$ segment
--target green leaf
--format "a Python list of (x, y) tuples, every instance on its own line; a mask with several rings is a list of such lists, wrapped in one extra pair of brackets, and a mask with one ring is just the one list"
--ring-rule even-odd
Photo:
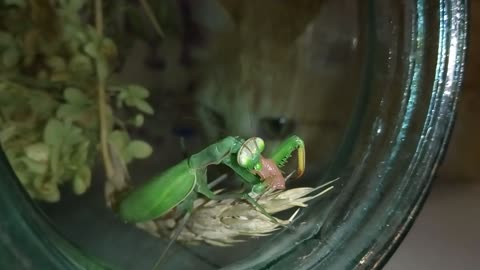
[(94, 74), (94, 67), (92, 62), (91, 59), (86, 56), (82, 54), (76, 54), (71, 60), (69, 64), (69, 70), (74, 74), (80, 76), (89, 76), (93, 74)]
[(66, 67), (66, 64), (64, 59), (58, 56), (50, 56), (52, 57), (48, 57), (46, 61), (46, 65), (54, 71), (57, 72), (65, 71)]
[(90, 42), (84, 46), (84, 52), (89, 56), (94, 59), (97, 59), (98, 55), (98, 49), (96, 44), (94, 43), (96, 42)]
[(73, 182), (73, 190), (75, 194), (80, 195), (84, 193), (87, 191), (91, 184), (91, 171), (89, 167), (85, 166), (83, 166), (83, 167), (79, 169), (74, 177)]
[(51, 119), (50, 119), (45, 127), (43, 137), (44, 142), (49, 145), (59, 145), (62, 143), (64, 135), (64, 126), (62, 122), (57, 119), (53, 118)]
[(124, 88), (120, 88), (120, 90), (118, 94), (116, 96), (116, 107), (120, 109), (123, 108), (123, 104), (124, 104), (126, 98), (128, 98), (128, 93)]
[(109, 136), (109, 142), (113, 145), (120, 151), (121, 151), (126, 147), (129, 142), (130, 139), (127, 132), (121, 131), (119, 130), (115, 130), (111, 132)]
[(76, 126), (71, 123), (66, 123), (65, 125), (66, 127), (64, 135), (65, 135), (64, 139), (65, 147), (71, 151), (73, 151), (73, 150), (72, 146), (80, 143), (84, 141), (86, 139), (83, 135), (82, 129)]
[(26, 166), (28, 170), (36, 174), (43, 175), (48, 171), (48, 163), (43, 162), (39, 162), (31, 159), (27, 157), (23, 157), (22, 160), (23, 162)]
[(52, 98), (52, 97), (42, 92), (37, 92), (33, 91), (32, 93), (29, 93), (29, 98), (28, 103), (34, 114), (41, 118), (49, 118), (52, 113), (56, 109), (57, 105), (57, 104)]
[(123, 148), (123, 150), (119, 152), (121, 157), (122, 158), (124, 163), (127, 164), (131, 162), (134, 157), (133, 157), (129, 151), (128, 152), (126, 147), (124, 150)]
[(122, 158), (126, 163), (130, 162), (132, 158), (131, 154), (127, 151), (127, 147), (130, 141), (130, 139), (128, 133), (124, 131), (119, 130), (115, 130), (110, 133), (109, 138), (109, 142), (116, 151), (120, 154)]
[[(86, 33), (81, 31), (76, 31), (75, 31), (75, 36), (76, 40), (83, 44), (84, 43), (88, 42), (88, 38)], [(76, 30), (76, 26), (71, 27), (74, 28)]]
[(148, 97), (149, 95), (149, 91), (145, 88), (141, 86), (137, 85), (129, 85), (127, 88), (127, 90), (130, 96), (135, 97), (140, 99), (144, 99)]
[(109, 58), (113, 57), (117, 55), (117, 48), (115, 44), (112, 39), (107, 38), (103, 38), (101, 41), (101, 46), (103, 55)]
[(75, 152), (74, 150), (72, 156), (71, 160), (75, 167), (78, 168), (83, 165), (87, 162), (89, 146), (90, 145), (90, 141), (87, 140), (77, 146)]
[(47, 162), (49, 158), (49, 152), (50, 150), (48, 146), (44, 143), (36, 143), (28, 146), (25, 149), (26, 156), (32, 160), (38, 162)]
[(5, 123), (0, 131), (0, 141), (1, 143), (5, 143), (16, 135), (17, 135), (18, 131), (17, 126), (13, 124), (9, 125), (5, 125)]
[(136, 99), (134, 102), (134, 106), (139, 110), (147, 114), (153, 114), (154, 112), (153, 108), (145, 101), (141, 99)]
[(56, 183), (54, 182), (43, 182), (39, 188), (37, 188), (36, 192), (40, 197), (42, 199), (48, 202), (55, 203), (53, 202), (58, 202), (60, 199), (60, 192)]
[(81, 117), (88, 107), (70, 104), (63, 104), (61, 105), (60, 105), (56, 113), (56, 116), (61, 119), (69, 120), (74, 121), (74, 120), (78, 120), (79, 117)]
[(116, 98), (116, 104), (115, 104), (117, 109), (122, 109), (123, 107), (123, 100), (120, 96), (121, 93), (117, 95)]
[(143, 141), (138, 140), (134, 140), (129, 143), (127, 147), (127, 151), (130, 153), (132, 157), (139, 159), (147, 158), (151, 155), (153, 151), (151, 146), (147, 143)]
[(120, 93), (119, 93), (117, 97), (118, 97), (118, 99), (124, 100), (128, 98), (128, 92), (127, 90), (122, 88)]
[(32, 179), (32, 176), (30, 172), (26, 170), (20, 170), (16, 168), (13, 169), (15, 169), (15, 173), (20, 182), (25, 186), (29, 184)]
[(123, 100), (126, 106), (133, 107), (135, 107), (135, 103), (137, 99), (134, 97), (133, 97), (126, 95), (125, 99)]
[(66, 88), (64, 92), (64, 96), (67, 101), (72, 104), (80, 105), (84, 105), (89, 104), (91, 103), (88, 97), (80, 90), (76, 88), (68, 87), (70, 88)]
[(144, 121), (144, 116), (141, 114), (137, 114), (134, 119), (133, 124), (137, 127), (141, 127), (143, 125)]
[(97, 32), (94, 26), (88, 24), (82, 29), (85, 29), (85, 33), (86, 33), (88, 38), (92, 40), (92, 43), (98, 44), (96, 43), (100, 41), (100, 37)]

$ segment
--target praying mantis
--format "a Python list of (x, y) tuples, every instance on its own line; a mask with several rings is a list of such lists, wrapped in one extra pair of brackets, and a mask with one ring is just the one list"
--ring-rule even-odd
[[(305, 148), (303, 140), (299, 137), (294, 135), (283, 141), (272, 154), (270, 159), (261, 156), (265, 146), (264, 140), (258, 137), (254, 137), (247, 139), (229, 136), (209, 146), (168, 169), (139, 188), (127, 194), (119, 203), (117, 210), (120, 217), (127, 222), (136, 223), (149, 221), (166, 215), (175, 208), (185, 212), (184, 218), (174, 232), (165, 250), (155, 264), (154, 269), (158, 269), (161, 262), (174, 240), (180, 233), (194, 209), (194, 202), (200, 194), (212, 200), (239, 199), (245, 200), (273, 222), (279, 224), (277, 220), (262, 207), (250, 194), (259, 195), (263, 193), (268, 189), (285, 189), (285, 179), (280, 169), (296, 149), (298, 154), (297, 179), (303, 175), (305, 168)], [(242, 179), (244, 183), (251, 187), (250, 192), (217, 194), (209, 187), (207, 176), (207, 167), (211, 165), (218, 165), (223, 164), (231, 168)]]
[(253, 137), (246, 140), (242, 138), (229, 136), (211, 145), (168, 169), (141, 187), (127, 194), (119, 203), (117, 211), (120, 217), (127, 222), (134, 223), (152, 220), (164, 216), (176, 207), (181, 209), (188, 213), (192, 212), (194, 200), (201, 194), (212, 200), (235, 199), (242, 199), (247, 201), (268, 218), (276, 222), (274, 218), (246, 192), (242, 193), (215, 194), (208, 186), (207, 167), (213, 165), (223, 164), (231, 168), (250, 187), (253, 194), (260, 194), (268, 188), (285, 189), (285, 179), (279, 169), (283, 166), (294, 151), (298, 151), (298, 161), (297, 178), (304, 174), (305, 166), (305, 147), (302, 139), (294, 135), (283, 141), (273, 153), (270, 159), (263, 157), (262, 153), (265, 147), (264, 140), (258, 137)]

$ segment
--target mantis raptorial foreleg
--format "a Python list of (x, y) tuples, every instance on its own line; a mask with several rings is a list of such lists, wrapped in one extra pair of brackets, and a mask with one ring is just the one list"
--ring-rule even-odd
[(305, 149), (304, 142), (297, 136), (291, 136), (282, 142), (272, 153), (271, 159), (276, 163), (278, 167), (283, 167), (287, 160), (296, 149), (298, 152), (297, 160), (298, 164), (297, 174), (296, 178), (302, 176), (305, 170)]

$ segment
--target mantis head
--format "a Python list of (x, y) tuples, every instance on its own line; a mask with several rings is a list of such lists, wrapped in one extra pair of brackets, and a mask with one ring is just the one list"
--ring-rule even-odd
[(252, 171), (252, 170), (259, 171), (262, 169), (262, 166), (260, 158), (265, 146), (264, 140), (258, 137), (252, 137), (245, 141), (240, 148), (238, 152), (237, 159), (237, 163), (242, 167)]

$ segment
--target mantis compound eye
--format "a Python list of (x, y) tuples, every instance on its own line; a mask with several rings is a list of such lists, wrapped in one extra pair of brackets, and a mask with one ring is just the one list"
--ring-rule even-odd
[(260, 160), (260, 156), (264, 149), (265, 145), (263, 139), (256, 137), (252, 137), (243, 143), (238, 152), (237, 159), (237, 163), (241, 166), (248, 169), (254, 169), (258, 165)]
[(255, 145), (257, 149), (259, 152), (260, 153), (264, 151), (265, 145), (264, 140), (258, 137), (254, 137), (255, 143)]

